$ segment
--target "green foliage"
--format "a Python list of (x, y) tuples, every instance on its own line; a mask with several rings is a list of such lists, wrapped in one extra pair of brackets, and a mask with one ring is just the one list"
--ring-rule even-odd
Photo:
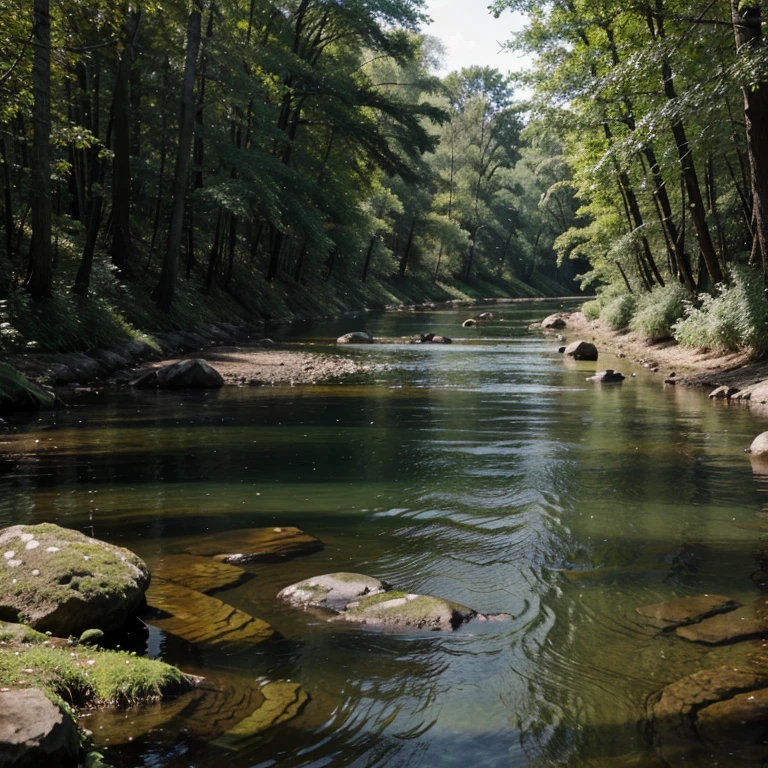
[(731, 280), (728, 285), (718, 285), (716, 296), (702, 295), (698, 303), (686, 302), (685, 316), (674, 325), (674, 336), (679, 343), (686, 346), (711, 350), (730, 351), (749, 350), (758, 357), (768, 351), (768, 304), (759, 270), (746, 267), (733, 267), (730, 274)]
[(620, 294), (608, 299), (600, 311), (600, 318), (607, 323), (609, 327), (616, 331), (628, 328), (637, 304), (636, 297), (632, 294)]
[(586, 302), (582, 305), (581, 310), (585, 317), (589, 320), (595, 320), (599, 318), (602, 310), (602, 304), (599, 299), (595, 299)]
[(672, 338), (674, 324), (685, 314), (685, 303), (691, 298), (683, 287), (675, 283), (670, 283), (663, 287), (656, 287), (650, 292), (641, 295), (637, 300), (637, 310), (630, 323), (630, 328), (653, 343)]

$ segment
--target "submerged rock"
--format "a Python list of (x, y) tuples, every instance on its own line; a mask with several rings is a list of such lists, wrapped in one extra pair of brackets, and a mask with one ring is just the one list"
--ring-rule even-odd
[(118, 628), (141, 604), (150, 579), (147, 565), (131, 551), (88, 537), (81, 533), (51, 524), (32, 526), (17, 525), (0, 531), (0, 620), (15, 620), (21, 615), (24, 623), (42, 632), (48, 631), (59, 637), (78, 636), (87, 629), (96, 628), (106, 631)]
[(278, 598), (296, 607), (328, 609), (337, 612), (345, 610), (347, 605), (369, 595), (377, 595), (385, 592), (387, 588), (385, 584), (377, 579), (362, 574), (341, 572), (312, 577), (288, 586), (278, 593)]
[(637, 613), (661, 629), (669, 630), (679, 627), (699, 622), (709, 617), (734, 610), (740, 606), (739, 602), (723, 596), (707, 594), (683, 598), (640, 607), (636, 609)]
[(676, 630), (677, 635), (690, 641), (707, 645), (720, 645), (768, 635), (768, 602), (764, 597), (760, 597), (751, 606), (744, 606), (737, 610), (710, 618), (693, 625), (681, 627)]
[(58, 706), (48, 699), (41, 690), (30, 688), (21, 690), (0, 691), (0, 765), (15, 768), (32, 768), (50, 766), (58, 768), (74, 768), (78, 765), (79, 733), (73, 719)]
[(393, 591), (367, 597), (357, 602), (349, 604), (346, 610), (336, 618), (365, 624), (403, 626), (431, 630), (454, 630), (476, 616), (477, 612), (465, 606), (438, 597)]
[(462, 327), (466, 328), (471, 327), (473, 327), (477, 325), (477, 320), (474, 318), (469, 318), (462, 323)]
[(170, 581), (177, 583), (199, 592), (208, 593), (235, 587), (252, 577), (252, 575), (235, 566), (206, 557), (187, 554), (166, 555), (151, 567), (155, 576)]
[(268, 563), (279, 562), (320, 551), (324, 547), (320, 540), (294, 527), (275, 527), (235, 530), (213, 535), (186, 547), (185, 551), (191, 554), (213, 557), (217, 560), (232, 564), (252, 562), (263, 562)]
[(183, 586), (156, 578), (146, 595), (148, 607), (160, 612), (160, 616), (144, 618), (146, 622), (170, 634), (177, 636), (194, 645), (230, 652), (238, 652), (252, 649), (256, 645), (272, 637), (275, 633), (270, 625), (219, 600)]
[(337, 344), (370, 344), (374, 343), (374, 337), (363, 331), (357, 331), (343, 335), (337, 339)]
[(598, 358), (598, 351), (594, 344), (580, 340), (576, 340), (565, 347), (564, 354), (577, 360), (596, 361)]
[(597, 373), (585, 380), (598, 383), (621, 383), (626, 378), (622, 373), (609, 369)]
[(16, 411), (32, 411), (49, 408), (53, 408), (56, 403), (56, 397), (35, 384), (10, 365), (0, 362), (0, 413), (10, 413)]
[(160, 388), (171, 389), (194, 388), (220, 388), (224, 384), (222, 376), (208, 363), (201, 359), (187, 359), (166, 366), (147, 371), (131, 382), (132, 386), (139, 388)]

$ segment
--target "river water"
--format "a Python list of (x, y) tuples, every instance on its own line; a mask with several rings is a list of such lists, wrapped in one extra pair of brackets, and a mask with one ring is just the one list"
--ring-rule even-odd
[[(184, 729), (183, 717), (129, 741), (116, 735), (137, 715), (133, 710), (89, 723), (107, 761), (116, 768), (159, 766), (221, 767), (320, 766), (611, 766), (652, 764), (643, 720), (646, 698), (672, 680), (728, 658), (729, 649), (706, 649), (670, 635), (654, 636), (641, 625), (636, 606), (711, 591), (747, 602), (758, 593), (755, 574), (763, 566), (765, 537), (759, 529), (768, 512), (768, 479), (755, 474), (743, 450), (768, 424), (767, 417), (705, 398), (705, 393), (661, 385), (659, 376), (604, 356), (597, 365), (638, 373), (619, 386), (598, 386), (585, 381), (596, 365), (562, 360), (555, 340), (527, 330), (527, 324), (557, 308), (558, 304), (523, 303), (494, 308), (497, 321), (483, 328), (461, 329), (467, 310), (375, 315), (283, 331), (323, 349), (340, 333), (364, 328), (378, 336), (402, 336), (429, 330), (454, 337), (454, 345), (382, 345), (345, 352), (378, 366), (366, 381), (324, 386), (233, 389), (201, 393), (118, 391), (81, 397), (65, 411), (40, 415), (1, 434), (0, 525), (52, 521), (130, 548), (152, 564), (183, 537), (256, 526), (295, 525), (323, 540), (324, 551), (285, 563), (250, 567), (256, 578), (217, 597), (271, 623), (283, 639), (232, 658), (210, 655), (154, 630), (137, 641), (152, 653), (197, 674), (223, 674), (248, 681), (282, 679), (300, 682), (311, 698), (300, 716), (265, 733), (246, 749), (229, 754)], [(389, 632), (333, 623), (276, 603), (276, 591), (298, 579), (338, 570), (363, 572), (399, 588), (446, 597), (485, 613), (511, 613), (505, 622), (471, 623), (453, 633)]]

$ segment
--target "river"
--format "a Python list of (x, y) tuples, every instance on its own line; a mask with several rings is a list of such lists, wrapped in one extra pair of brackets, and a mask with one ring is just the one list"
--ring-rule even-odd
[[(705, 393), (661, 385), (660, 376), (604, 356), (597, 365), (638, 374), (617, 386), (586, 383), (596, 364), (562, 360), (555, 340), (526, 327), (559, 305), (524, 302), (493, 308), (497, 320), (486, 327), (462, 329), (467, 310), (380, 314), (283, 330), (283, 337), (309, 340), (321, 350), (342, 332), (364, 328), (378, 336), (403, 336), (428, 330), (454, 337), (453, 345), (379, 345), (348, 350), (356, 359), (378, 365), (367, 381), (290, 388), (231, 388), (210, 392), (109, 391), (78, 397), (67, 410), (41, 414), (1, 434), (0, 524), (55, 522), (132, 549), (152, 565), (182, 537), (256, 526), (297, 526), (325, 542), (324, 551), (285, 563), (251, 566), (255, 578), (216, 597), (269, 622), (283, 639), (232, 658), (204, 652), (154, 630), (134, 641), (143, 649), (197, 674), (218, 674), (248, 681), (284, 679), (301, 683), (311, 699), (299, 716), (266, 732), (246, 749), (231, 754), (184, 729), (184, 715), (132, 740), (118, 736), (138, 714), (134, 711), (85, 719), (108, 763), (116, 768), (351, 766), (480, 766), (488, 767), (648, 765), (650, 758), (643, 718), (646, 698), (667, 683), (727, 657), (729, 649), (706, 649), (670, 635), (650, 635), (635, 612), (636, 606), (709, 591), (745, 601), (755, 598), (766, 537), (754, 528), (768, 514), (768, 479), (755, 474), (743, 451), (768, 420), (745, 409), (708, 401)], [(511, 613), (507, 621), (468, 624), (454, 633), (390, 632), (339, 624), (278, 604), (276, 592), (303, 577), (340, 570), (369, 573), (401, 589), (446, 597), (485, 613)]]

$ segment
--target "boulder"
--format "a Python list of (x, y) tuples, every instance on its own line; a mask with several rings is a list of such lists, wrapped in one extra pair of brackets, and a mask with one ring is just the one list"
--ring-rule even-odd
[(729, 612), (738, 608), (741, 604), (736, 601), (724, 596), (713, 594), (703, 594), (640, 607), (635, 610), (639, 615), (648, 620), (660, 629), (670, 630), (674, 628), (696, 623), (717, 614)]
[(474, 318), (469, 318), (462, 323), (462, 327), (466, 328), (471, 327), (473, 327), (477, 325), (477, 320)]
[(559, 313), (555, 313), (548, 316), (541, 321), (541, 327), (545, 329), (560, 329), (565, 328), (567, 324), (565, 318)]
[(431, 338), (430, 343), (437, 344), (451, 344), (453, 340), (449, 337), (447, 337), (440, 335), (435, 335)]
[(587, 381), (599, 383), (621, 383), (626, 378), (622, 373), (609, 369), (597, 373), (591, 377), (587, 377)]
[(26, 689), (0, 692), (0, 767), (5, 768), (43, 768), (50, 765), (59, 768), (75, 768), (78, 764), (79, 742), (79, 732), (72, 718), (63, 712), (61, 708), (49, 700), (41, 690), (30, 688)]
[(566, 346), (564, 354), (577, 360), (597, 361), (598, 357), (598, 351), (594, 344), (580, 340), (577, 340)]
[(374, 338), (366, 332), (360, 331), (345, 334), (337, 339), (337, 344), (370, 344), (374, 343)]
[(5, 363), (0, 363), (0, 413), (10, 413), (16, 411), (31, 411), (54, 407), (56, 400), (55, 396), (40, 387), (29, 380), (13, 367)]
[(223, 377), (210, 364), (201, 359), (187, 359), (145, 372), (132, 382), (132, 386), (139, 388), (163, 388), (170, 389), (193, 388), (220, 388), (223, 384)]
[(410, 627), (435, 631), (454, 630), (476, 616), (477, 612), (465, 606), (435, 596), (392, 591), (381, 594), (369, 596), (348, 605), (346, 610), (338, 615), (338, 619), (366, 624)]
[(735, 394), (739, 392), (738, 388), (727, 386), (719, 386), (708, 394), (709, 399), (725, 399), (730, 400)]
[(142, 603), (150, 579), (147, 565), (131, 551), (88, 537), (81, 533), (51, 524), (42, 524), (31, 526), (17, 525), (0, 531), (0, 620), (15, 621), (21, 616), (24, 623), (41, 632), (48, 632), (59, 637), (78, 636), (86, 629), (97, 628), (106, 631), (119, 628)]
[(320, 540), (294, 527), (244, 529), (224, 532), (207, 537), (186, 547), (185, 551), (191, 554), (211, 557), (226, 563), (235, 564), (251, 562), (272, 563), (280, 562), (319, 551), (324, 547)]
[(768, 459), (768, 430), (758, 435), (752, 442), (749, 449), (749, 453), (755, 457)]
[(276, 597), (296, 607), (307, 608), (320, 608), (340, 612), (346, 609), (347, 605), (366, 596), (381, 594), (387, 590), (386, 585), (377, 579), (362, 574), (341, 572), (312, 577), (293, 584), (280, 591)]

